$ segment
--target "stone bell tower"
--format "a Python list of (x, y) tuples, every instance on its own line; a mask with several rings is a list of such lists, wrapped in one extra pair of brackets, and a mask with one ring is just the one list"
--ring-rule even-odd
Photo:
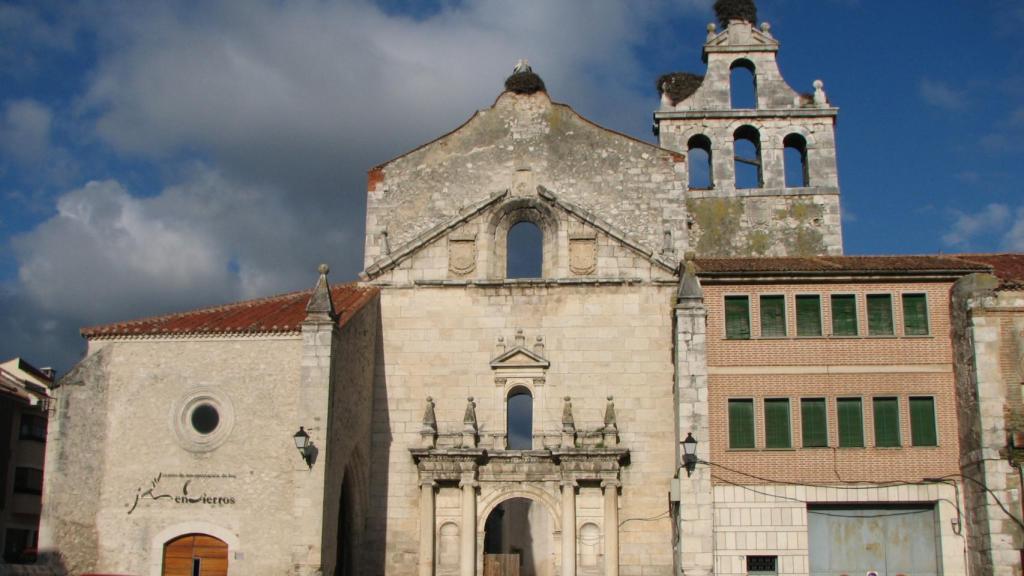
[(687, 154), (688, 185), (687, 204), (689, 245), (701, 256), (767, 256), (843, 254), (835, 141), (835, 122), (839, 111), (829, 103), (821, 80), (814, 81), (812, 92), (798, 93), (781, 76), (776, 59), (780, 45), (766, 22), (756, 26), (757, 12), (753, 0), (717, 0), (715, 9), (719, 24), (710, 23), (702, 56), (708, 67), (704, 76), (683, 72), (665, 74), (657, 80), (662, 104), (654, 115), (654, 128), (663, 147)]

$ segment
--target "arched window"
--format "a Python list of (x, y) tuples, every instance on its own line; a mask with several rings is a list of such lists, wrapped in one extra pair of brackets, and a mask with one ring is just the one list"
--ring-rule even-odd
[(701, 134), (691, 137), (688, 142), (689, 182), (689, 189), (713, 189), (711, 140), (706, 136)]
[(786, 187), (806, 187), (810, 185), (809, 176), (809, 169), (807, 159), (807, 143), (805, 138), (799, 134), (794, 133), (786, 136), (784, 140), (784, 158)]
[(533, 434), (533, 399), (529, 389), (518, 387), (510, 391), (507, 400), (507, 420), (506, 424), (507, 436), (507, 448), (511, 450), (529, 450), (533, 448), (532, 438)]
[(507, 237), (507, 245), (506, 276), (511, 279), (518, 278), (542, 278), (543, 262), (543, 233), (537, 225), (528, 221), (521, 221), (510, 228)]
[(731, 108), (736, 109), (757, 109), (757, 91), (755, 67), (751, 61), (744, 59), (738, 59), (730, 66), (730, 86)]
[(760, 136), (758, 131), (750, 126), (741, 126), (734, 134), (734, 159), (736, 183), (736, 189), (755, 188), (762, 188), (763, 182)]

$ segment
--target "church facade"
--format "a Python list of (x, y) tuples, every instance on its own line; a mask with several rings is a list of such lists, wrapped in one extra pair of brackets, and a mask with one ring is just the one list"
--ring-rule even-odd
[[(748, 2), (720, 2), (704, 48), (707, 75), (667, 74), (657, 82), (663, 101), (654, 116), (659, 146), (606, 130), (550, 99), (538, 75), (521, 62), (494, 103), (453, 131), (369, 171), (363, 272), (359, 283), (331, 285), (324, 265), (310, 291), (85, 329), (88, 355), (58, 386), (47, 454), (40, 552), (58, 573), (139, 575), (633, 575), (902, 573), (907, 575), (1009, 573), (1020, 568), (1020, 505), (1015, 428), (1024, 418), (1020, 397), (1024, 258), (1018, 256), (843, 257), (833, 108), (820, 81), (805, 95), (786, 85), (775, 61), (779, 45)], [(753, 101), (741, 104), (732, 83), (747, 74)]]

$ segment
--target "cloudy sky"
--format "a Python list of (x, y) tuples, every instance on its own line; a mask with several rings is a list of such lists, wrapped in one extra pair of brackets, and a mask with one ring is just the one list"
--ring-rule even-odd
[[(494, 100), (517, 58), (528, 57), (553, 96), (599, 123), (650, 140), (651, 113), (658, 103), (653, 79), (673, 70), (703, 71), (700, 52), (713, 0), (321, 1), (268, 0), (151, 2), (137, 0), (0, 2), (0, 359), (16, 355), (66, 371), (82, 353), (81, 326), (265, 295), (313, 285), (317, 262), (330, 262), (335, 282), (354, 278), (360, 268), (366, 169), (451, 129)], [(1017, 0), (760, 0), (760, 15), (782, 42), (782, 74), (801, 92), (821, 77), (832, 102), (842, 108), (838, 128), (846, 246), (848, 254), (1024, 250), (1024, 156), (1018, 136), (1024, 131), (1024, 46), (1014, 38), (1024, 26), (1024, 4)]]

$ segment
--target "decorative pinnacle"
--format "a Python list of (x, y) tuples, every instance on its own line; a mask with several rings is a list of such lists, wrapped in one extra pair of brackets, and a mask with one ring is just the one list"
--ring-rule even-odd
[(328, 265), (324, 263), (321, 263), (318, 267), (318, 272), (322, 275), (328, 275), (330, 270)]

